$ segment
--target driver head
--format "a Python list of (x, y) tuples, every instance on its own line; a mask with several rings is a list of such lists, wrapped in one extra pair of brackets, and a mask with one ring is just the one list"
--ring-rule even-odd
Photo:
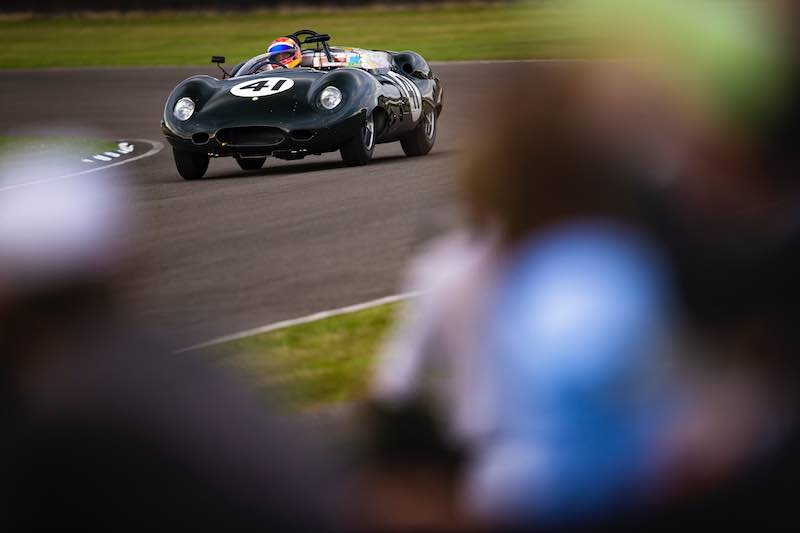
[(294, 68), (300, 64), (302, 57), (301, 50), (298, 42), (290, 37), (279, 37), (272, 42), (267, 51), (272, 60), (276, 61), (289, 68)]

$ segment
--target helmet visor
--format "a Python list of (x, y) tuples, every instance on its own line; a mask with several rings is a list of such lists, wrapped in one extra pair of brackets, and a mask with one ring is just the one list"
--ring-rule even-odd
[(295, 53), (294, 49), (287, 50), (282, 50), (269, 53), (268, 56), (271, 61), (283, 63), (290, 61), (294, 57)]

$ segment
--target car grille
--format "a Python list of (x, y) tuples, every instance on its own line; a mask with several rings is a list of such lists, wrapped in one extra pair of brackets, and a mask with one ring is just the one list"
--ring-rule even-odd
[(286, 135), (284, 131), (278, 128), (257, 126), (255, 127), (245, 127), (227, 128), (219, 130), (216, 136), (219, 141), (226, 144), (241, 146), (271, 146), (279, 144), (283, 141)]

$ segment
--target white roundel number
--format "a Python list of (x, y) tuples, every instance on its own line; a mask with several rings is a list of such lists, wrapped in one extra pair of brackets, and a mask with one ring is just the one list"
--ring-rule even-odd
[(271, 77), (253, 80), (249, 80), (241, 83), (231, 88), (230, 92), (235, 96), (248, 98), (270, 96), (290, 89), (295, 84), (292, 79), (277, 77)]

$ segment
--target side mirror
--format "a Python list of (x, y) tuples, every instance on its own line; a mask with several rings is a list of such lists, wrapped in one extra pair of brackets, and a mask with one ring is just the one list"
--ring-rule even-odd
[(211, 61), (212, 63), (217, 64), (218, 68), (222, 71), (223, 75), (223, 80), (228, 79), (231, 75), (221, 66), (225, 61), (225, 56), (212, 56)]

